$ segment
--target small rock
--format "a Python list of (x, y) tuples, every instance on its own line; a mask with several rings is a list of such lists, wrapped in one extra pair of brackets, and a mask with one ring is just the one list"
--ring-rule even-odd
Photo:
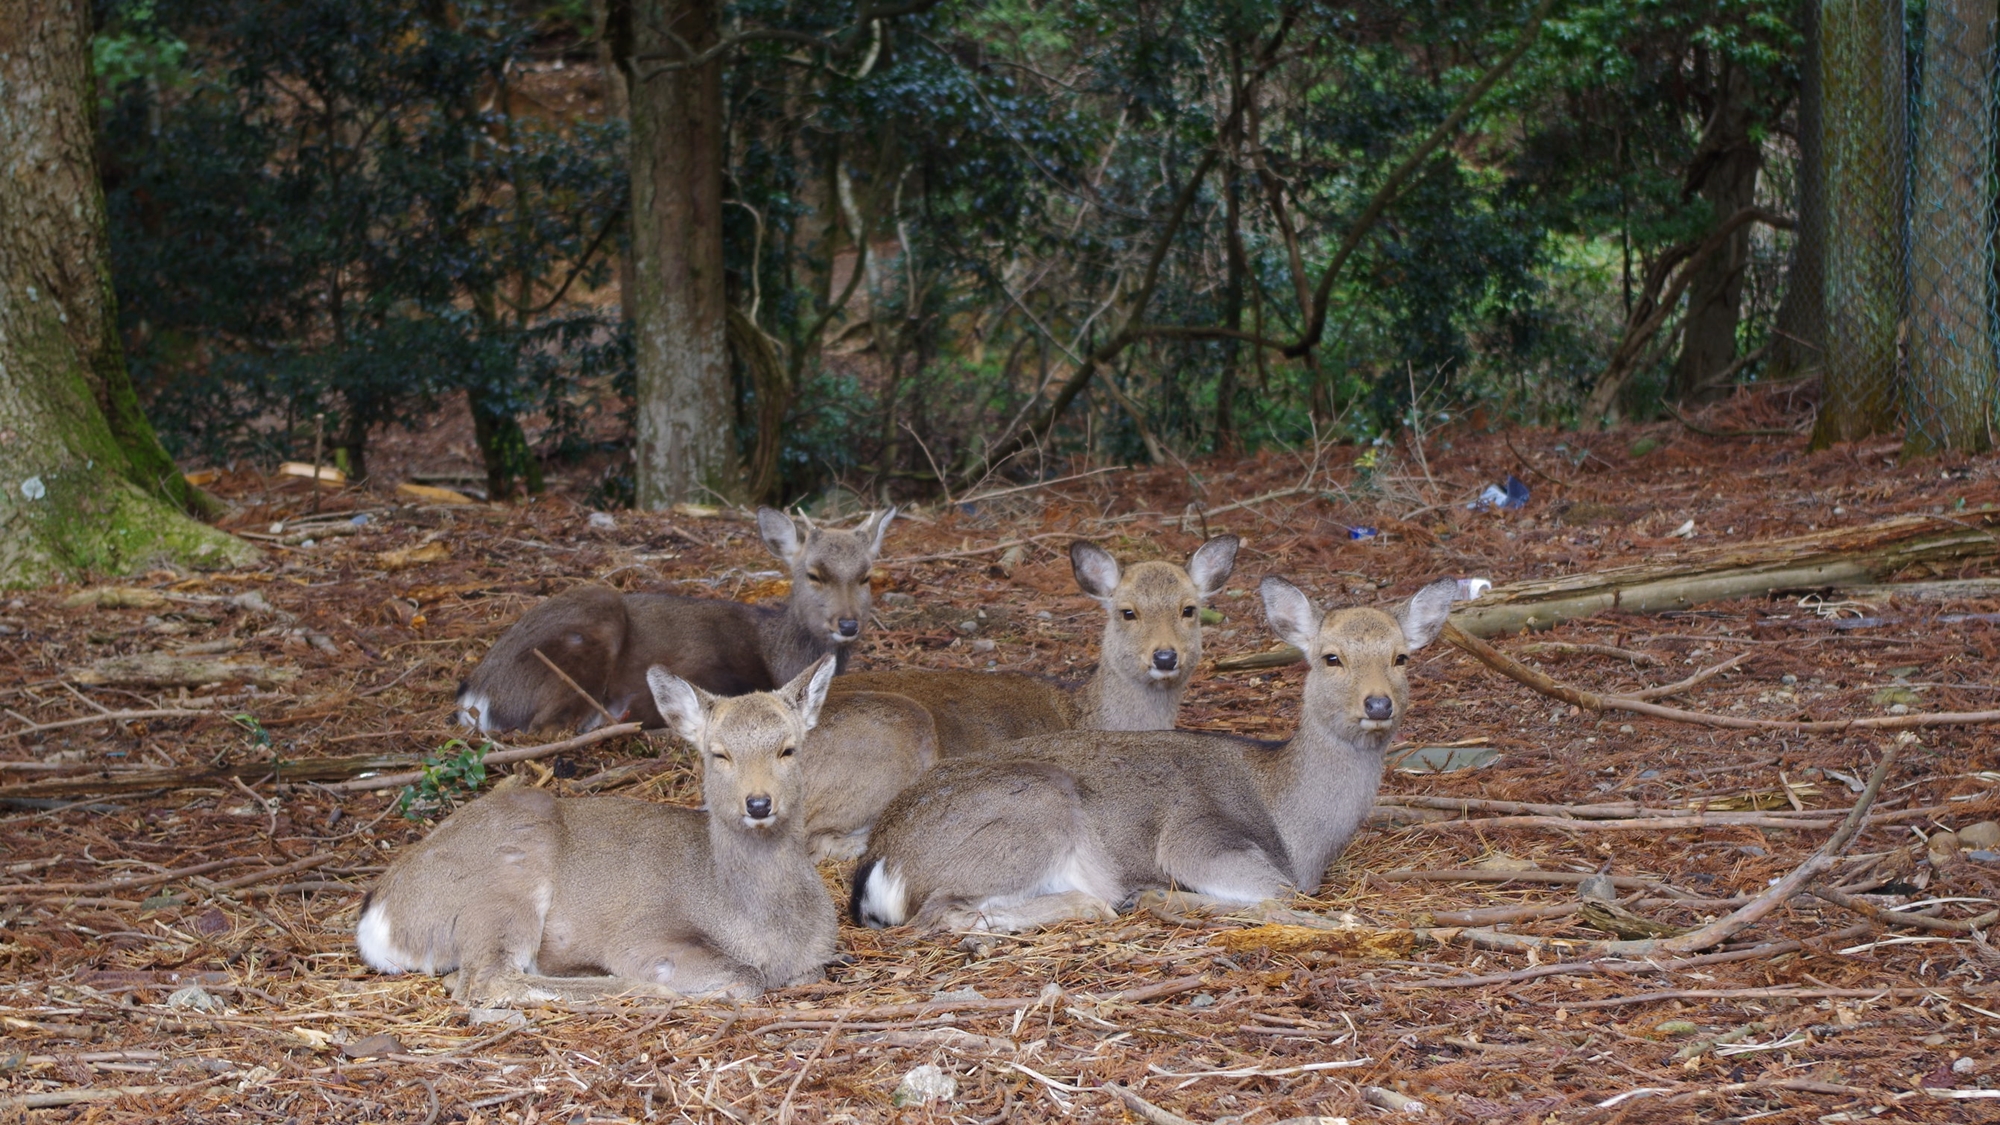
[(225, 1005), (216, 997), (198, 985), (189, 985), (170, 994), (165, 1003), (170, 1009), (209, 1012), (221, 1012)]
[(268, 1086), (277, 1076), (276, 1072), (262, 1065), (256, 1065), (243, 1073), (243, 1077), (236, 1085), (237, 1092), (246, 1092)]
[(1888, 708), (1888, 712), (1893, 715), (1899, 715), (1908, 714), (1910, 710), (1908, 705), (1900, 702), (1894, 704)]
[(892, 1104), (897, 1107), (927, 1103), (933, 1100), (947, 1102), (954, 1100), (957, 1093), (957, 1082), (955, 1077), (933, 1064), (923, 1064), (904, 1074), (892, 1097)]
[(973, 653), (989, 653), (994, 652), (997, 646), (996, 642), (990, 639), (983, 638), (974, 641), (970, 647)]
[(1053, 621), (1053, 615), (1051, 611), (1044, 610), (1037, 612), (1036, 616), (1038, 620), (1045, 621)]
[(979, 624), (976, 620), (966, 620), (959, 623), (956, 627), (961, 633), (969, 635), (977, 631)]
[(984, 1000), (985, 996), (975, 988), (968, 987), (960, 989), (934, 992), (933, 999), (948, 1002)]
[(1780, 677), (1781, 684), (1788, 686), (1792, 686), (1798, 684), (1798, 676), (1791, 674), (1786, 674)]
[(1990, 850), (1975, 850), (1964, 853), (1965, 858), (1973, 862), (1989, 864), (2000, 863), (2000, 851)]
[(1760, 858), (1769, 854), (1766, 849), (1757, 845), (1739, 845), (1738, 850), (1744, 854)]
[(360, 1058), (381, 1057), (407, 1053), (403, 1044), (393, 1036), (385, 1033), (377, 1033), (342, 1045), (341, 1050), (342, 1054), (350, 1058)]
[(1961, 849), (1972, 850), (1992, 850), (2000, 845), (2000, 822), (1988, 820), (1976, 823), (1957, 830), (1958, 845)]
[(190, 928), (203, 935), (210, 936), (225, 932), (231, 928), (231, 921), (219, 908), (211, 907), (190, 921)]
[(599, 511), (593, 511), (588, 516), (587, 523), (590, 527), (603, 530), (614, 530), (617, 526), (615, 518), (608, 513)]
[(513, 1009), (487, 1008), (470, 1008), (467, 1013), (468, 1025), (479, 1026), (493, 1024), (503, 1024), (508, 1026), (525, 1028), (529, 1021), (523, 1012)]
[(1578, 896), (1583, 899), (1607, 902), (1615, 901), (1617, 895), (1614, 880), (1607, 874), (1594, 874), (1587, 877), (1577, 885)]
[(1621, 724), (1618, 729), (1620, 734), (1630, 734), (1634, 733), (1635, 729), (1631, 724)]
[(896, 607), (911, 607), (916, 605), (916, 598), (909, 593), (898, 591), (891, 591), (882, 595), (882, 600), (885, 605)]
[(1216, 998), (1211, 994), (1204, 992), (1195, 995), (1188, 1002), (1189, 1008), (1204, 1009), (1213, 1006), (1216, 1002)]
[(1970, 1056), (1962, 1056), (1954, 1061), (1951, 1066), (1952, 1073), (1960, 1075), (1973, 1073), (1976, 1068), (1976, 1064)]
[(1943, 830), (1930, 835), (1926, 845), (1929, 859), (1933, 866), (1943, 866), (1958, 858), (1959, 844), (1957, 835), (1949, 830)]

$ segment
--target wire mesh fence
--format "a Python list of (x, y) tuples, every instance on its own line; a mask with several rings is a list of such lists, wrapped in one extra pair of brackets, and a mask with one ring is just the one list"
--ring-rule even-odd
[(1824, 396), (1816, 442), (1849, 440), (1903, 425), (1911, 454), (1993, 447), (2000, 371), (2000, 310), (1995, 273), (1995, 6), (1991, 0), (1932, 0), (1910, 9), (1900, 0), (1820, 0), (1817, 11), (1817, 89), (1818, 105), (1802, 106), (1801, 126), (1817, 117), (1817, 146), (1801, 145), (1802, 157), (1817, 156), (1818, 167), (1801, 169), (1802, 183), (1817, 170), (1823, 210), (1822, 340), (1807, 342), (1820, 349)]

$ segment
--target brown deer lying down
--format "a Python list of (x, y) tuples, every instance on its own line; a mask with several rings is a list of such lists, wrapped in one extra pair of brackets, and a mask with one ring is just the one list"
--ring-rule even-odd
[(927, 773), (884, 811), (854, 879), (850, 909), (856, 922), (878, 927), (906, 923), (937, 929), (1022, 930), (1070, 918), (1111, 918), (1116, 907), (1148, 889), (1180, 888), (1195, 898), (1242, 905), (1318, 888), (1328, 863), (1345, 846), (1371, 810), (1383, 768), (1383, 755), (1408, 705), (1407, 656), (1439, 633), (1457, 591), (1454, 580), (1435, 581), (1393, 612), (1357, 607), (1321, 615), (1297, 587), (1269, 576), (1261, 584), (1269, 622), (1277, 635), (1306, 651), (1309, 664), (1299, 729), (1290, 741), (1272, 744), (1221, 734), (1068, 732), (1013, 743), (1012, 759), (948, 762)]
[(824, 656), (777, 692), (717, 698), (657, 667), (647, 677), (658, 709), (701, 754), (706, 812), (616, 797), (559, 798), (525, 786), (503, 787), (457, 811), (389, 867), (364, 900), (356, 936), (365, 963), (383, 972), (457, 973), (452, 995), (463, 1002), (586, 1001), (614, 994), (686, 995), (722, 992), (737, 996), (819, 980), (836, 947), (837, 913), (808, 855), (799, 808), (811, 753), (799, 751), (833, 676), (833, 659)]
[(1073, 542), (1070, 555), (1078, 587), (1103, 605), (1107, 614), (1097, 667), (1088, 680), (1076, 686), (1022, 672), (982, 672), (909, 669), (853, 673), (837, 679), (810, 744), (825, 773), (816, 774), (807, 794), (807, 820), (816, 853), (845, 860), (860, 853), (876, 815), (937, 758), (988, 754), (1013, 739), (1068, 730), (1164, 730), (1173, 728), (1182, 696), (1201, 658), (1201, 605), (1220, 591), (1232, 572), (1240, 540), (1227, 534), (1207, 541), (1185, 566), (1150, 560), (1123, 569), (1111, 555), (1087, 541)]
[(704, 690), (724, 695), (770, 690), (830, 652), (840, 670), (870, 615), (869, 575), (896, 509), (874, 512), (852, 531), (824, 529), (764, 507), (756, 517), (765, 546), (791, 571), (791, 592), (784, 609), (655, 593), (623, 594), (609, 586), (590, 584), (564, 591), (530, 610), (504, 634), (458, 690), (459, 720), (489, 734), (559, 725), (597, 726), (602, 716), (535, 654), (539, 651), (614, 715), (653, 727), (665, 725), (647, 688), (647, 669), (659, 664)]

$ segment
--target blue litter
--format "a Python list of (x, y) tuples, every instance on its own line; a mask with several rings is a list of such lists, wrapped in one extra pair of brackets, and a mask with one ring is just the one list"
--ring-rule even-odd
[(1492, 508), (1504, 510), (1517, 510), (1525, 507), (1531, 495), (1530, 488), (1511, 473), (1502, 485), (1488, 485), (1475, 501), (1467, 505), (1469, 510)]
[(1371, 527), (1355, 526), (1348, 528), (1348, 538), (1353, 541), (1372, 539), (1379, 535), (1378, 529)]
[(348, 522), (354, 526), (366, 526), (370, 521), (370, 516), (364, 513), (355, 516)]

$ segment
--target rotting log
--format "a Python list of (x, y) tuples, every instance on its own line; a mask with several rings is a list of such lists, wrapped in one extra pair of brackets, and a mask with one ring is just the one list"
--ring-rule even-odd
[[(1481, 598), (1466, 602), (1450, 616), (1451, 624), (1472, 637), (1490, 637), (1541, 629), (1608, 610), (1645, 614), (1684, 609), (1699, 604), (1794, 590), (1849, 589), (1875, 582), (1915, 563), (1961, 562), (2000, 556), (2000, 508), (1986, 507), (1947, 516), (1907, 515), (1857, 527), (1834, 529), (1749, 545), (1717, 548), (1666, 564), (1643, 564), (1496, 587)], [(1284, 666), (1303, 659), (1297, 648), (1283, 646), (1265, 652), (1222, 658), (1215, 665), (1219, 672)]]

